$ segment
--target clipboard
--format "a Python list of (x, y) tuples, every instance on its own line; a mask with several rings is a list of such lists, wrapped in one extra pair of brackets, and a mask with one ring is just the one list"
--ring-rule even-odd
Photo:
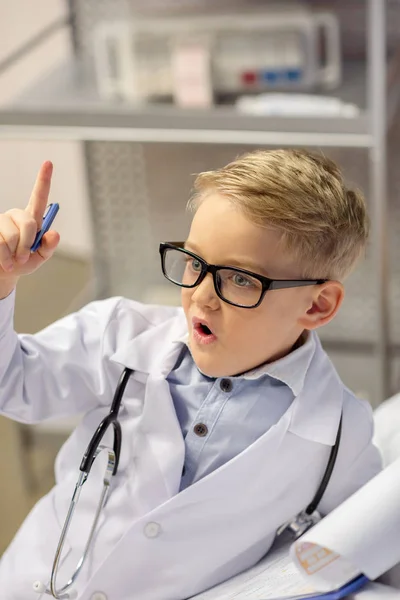
[(308, 594), (304, 594), (292, 596), (288, 596), (276, 598), (276, 600), (308, 600), (306, 599), (315, 600), (340, 600), (347, 597), (360, 589), (371, 581), (363, 575), (361, 575), (340, 588), (339, 589), (320, 593), (320, 592)]

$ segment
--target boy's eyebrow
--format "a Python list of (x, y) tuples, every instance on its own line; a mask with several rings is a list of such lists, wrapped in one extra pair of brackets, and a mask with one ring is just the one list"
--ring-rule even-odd
[(184, 241), (183, 244), (183, 248), (193, 252), (196, 253), (200, 254), (200, 251), (196, 244), (192, 243), (189, 241)]
[[(226, 266), (230, 266), (244, 269), (264, 276), (268, 278), (269, 274), (264, 267), (257, 263), (255, 263), (251, 260), (243, 259), (233, 259), (225, 262)], [(184, 248), (189, 250), (199, 255), (199, 257), (203, 257), (202, 256), (201, 252), (197, 246), (189, 241), (184, 241)]]

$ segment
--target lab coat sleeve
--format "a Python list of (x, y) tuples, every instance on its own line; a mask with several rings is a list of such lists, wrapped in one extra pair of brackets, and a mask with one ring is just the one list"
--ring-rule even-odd
[(78, 312), (61, 319), (35, 335), (19, 335), (14, 331), (13, 320), (15, 291), (6, 298), (0, 301), (0, 413), (23, 423), (34, 423), (48, 418), (78, 414), (87, 411), (102, 402), (110, 401), (111, 391), (104, 366), (108, 346), (107, 332), (110, 322), (115, 321), (120, 299), (116, 298), (91, 303)]
[(354, 493), (382, 470), (382, 458), (380, 452), (373, 442), (374, 428), (372, 409), (368, 402), (359, 399), (346, 391), (343, 409), (343, 426), (341, 443), (335, 467), (325, 495), (322, 499), (319, 510), (325, 516)]

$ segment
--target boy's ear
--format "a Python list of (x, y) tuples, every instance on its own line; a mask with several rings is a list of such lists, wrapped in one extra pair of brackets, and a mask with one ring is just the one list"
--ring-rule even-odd
[(344, 299), (344, 287), (339, 281), (329, 281), (325, 283), (317, 286), (313, 290), (314, 292), (310, 306), (300, 319), (301, 326), (308, 330), (312, 330), (322, 326), (330, 322), (336, 315)]

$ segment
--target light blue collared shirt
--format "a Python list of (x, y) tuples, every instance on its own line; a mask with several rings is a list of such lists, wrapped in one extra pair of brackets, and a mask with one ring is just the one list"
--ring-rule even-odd
[(304, 344), (283, 358), (248, 372), (241, 376), (224, 378), (210, 378), (201, 373), (196, 367), (188, 347), (184, 345), (175, 366), (167, 378), (175, 408), (185, 441), (185, 463), (181, 483), (181, 490), (215, 470), (244, 450), (277, 423), (300, 392), (315, 349), (309, 334)]

